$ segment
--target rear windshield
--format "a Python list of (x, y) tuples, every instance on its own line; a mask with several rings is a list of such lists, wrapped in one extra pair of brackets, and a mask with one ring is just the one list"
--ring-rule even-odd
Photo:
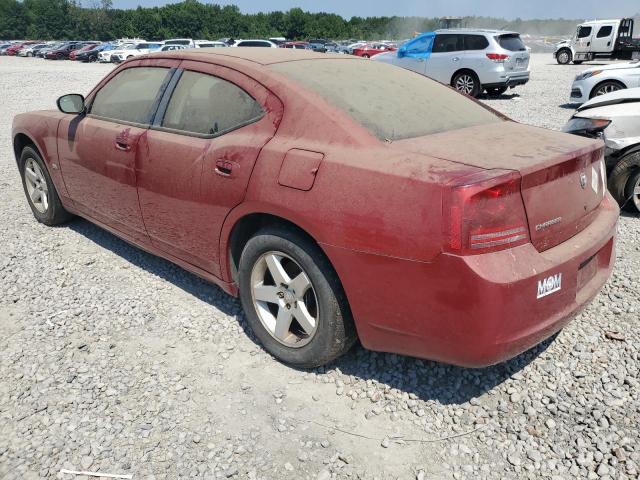
[(332, 59), (294, 61), (272, 64), (270, 68), (294, 80), (323, 97), (327, 102), (343, 110), (356, 121), (382, 140), (396, 140), (421, 136), (479, 125), (495, 123), (502, 121), (498, 116), (482, 106), (450, 88), (424, 76), (389, 64), (368, 60)]
[(495, 37), (501, 47), (507, 50), (512, 51), (525, 51), (526, 47), (518, 34), (506, 34)]

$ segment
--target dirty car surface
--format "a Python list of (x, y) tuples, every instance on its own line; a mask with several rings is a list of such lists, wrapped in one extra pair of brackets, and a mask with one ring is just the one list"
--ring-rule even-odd
[(36, 112), (16, 116), (13, 131), (15, 152), (28, 200), (36, 218), (46, 224), (60, 223), (73, 214), (83, 216), (139, 247), (168, 259), (241, 297), (247, 320), (266, 349), (285, 362), (305, 367), (326, 363), (347, 350), (358, 336), (364, 347), (471, 366), (488, 365), (516, 355), (555, 333), (599, 291), (611, 272), (618, 208), (606, 191), (602, 142), (516, 124), (425, 76), (384, 64), (350, 57), (280, 49), (200, 49), (196, 51), (162, 52), (123, 63), (88, 94), (80, 113)]

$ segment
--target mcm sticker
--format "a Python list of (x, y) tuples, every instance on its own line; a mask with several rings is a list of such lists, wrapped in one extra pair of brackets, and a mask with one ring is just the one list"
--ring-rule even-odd
[(559, 273), (538, 281), (537, 294), (537, 299), (539, 299), (557, 291), (561, 290), (562, 277), (562, 273)]

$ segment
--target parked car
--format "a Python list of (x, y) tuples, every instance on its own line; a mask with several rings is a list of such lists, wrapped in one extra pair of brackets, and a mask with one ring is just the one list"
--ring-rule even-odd
[(0, 44), (0, 55), (5, 55), (6, 50), (12, 46), (14, 44), (10, 43), (4, 43)]
[(45, 58), (47, 53), (58, 48), (59, 48), (67, 43), (68, 42), (54, 42), (41, 49), (37, 52), (36, 53), (36, 57), (43, 58)]
[(45, 59), (55, 60), (59, 60), (68, 59), (70, 54), (74, 51), (80, 49), (85, 45), (81, 42), (70, 42), (64, 44), (56, 49), (50, 50), (45, 54)]
[(20, 50), (29, 46), (38, 43), (34, 41), (26, 41), (28, 42), (24, 42), (16, 43), (9, 47), (5, 50), (5, 55), (10, 56), (16, 56), (19, 50)]
[(162, 52), (178, 50), (182, 50), (187, 48), (189, 48), (183, 45), (163, 45), (160, 50)]
[(139, 42), (136, 43), (132, 43), (120, 45), (111, 50), (105, 50), (98, 53), (98, 61), (102, 63), (111, 63), (113, 54), (118, 54), (122, 53), (127, 50), (135, 47)]
[(195, 48), (224, 48), (229, 46), (224, 42), (217, 41), (201, 40), (196, 40), (195, 43)]
[(105, 51), (109, 51), (115, 49), (114, 45), (107, 43), (102, 44), (96, 45), (92, 48), (84, 51), (78, 52), (76, 55), (76, 60), (87, 63), (88, 62), (97, 62), (99, 53)]
[(590, 61), (597, 58), (605, 59), (629, 60), (640, 57), (640, 39), (633, 38), (634, 22), (632, 18), (611, 20), (596, 20), (583, 23), (578, 26), (573, 38), (558, 43), (553, 54), (558, 64), (567, 64), (573, 61), (574, 64), (580, 64), (585, 61)]
[(47, 225), (59, 225), (76, 213), (154, 254), (160, 255), (240, 296), (247, 322), (267, 350), (282, 361), (302, 368), (325, 364), (348, 350), (358, 336), (364, 347), (470, 366), (484, 366), (514, 356), (558, 331), (596, 295), (611, 273), (619, 208), (603, 186), (603, 142), (516, 123), (440, 83), (400, 68), (337, 54), (247, 48), (202, 55), (191, 49), (150, 56), (143, 64), (125, 63), (111, 71), (86, 97), (74, 93), (58, 98), (59, 110), (15, 115), (11, 137), (28, 204), (37, 220)]
[(292, 41), (288, 42), (280, 43), (279, 48), (298, 49), (307, 50), (311, 49), (311, 48), (308, 42), (300, 41)]
[(100, 44), (96, 43), (84, 43), (81, 47), (71, 52), (70, 51), (69, 58), (71, 60), (77, 60), (77, 55), (80, 53), (86, 52), (93, 49)]
[(48, 46), (48, 44), (46, 43), (38, 43), (40, 44), (35, 44), (27, 46), (23, 48), (18, 51), (17, 56), (24, 57), (32, 57), (36, 55), (39, 50)]
[(608, 188), (621, 207), (640, 214), (640, 87), (626, 90), (621, 90), (595, 97), (579, 107), (575, 113), (564, 127), (565, 132), (592, 138), (600, 138), (604, 140), (606, 146), (605, 157), (608, 179)]
[(246, 40), (241, 40), (236, 42), (233, 46), (236, 47), (259, 47), (274, 48), (278, 48), (278, 45), (273, 42), (269, 40), (255, 39), (250, 39)]
[(121, 50), (113, 52), (111, 56), (111, 62), (117, 63), (139, 56), (144, 55), (158, 51), (163, 47), (163, 43), (155, 42), (144, 42), (142, 43), (133, 44)]
[(174, 39), (170, 39), (163, 42), (164, 45), (181, 45), (186, 47), (187, 48), (195, 48), (195, 42), (193, 39), (183, 38), (176, 38)]
[(352, 52), (353, 55), (365, 58), (373, 57), (381, 53), (388, 52), (393, 52), (398, 49), (386, 43), (368, 43), (364, 45), (353, 49)]
[(311, 50), (313, 50), (317, 52), (325, 53), (327, 49), (326, 50), (325, 44), (329, 42), (328, 40), (324, 39), (309, 39), (308, 42), (309, 45)]
[(529, 67), (530, 53), (522, 41), (518, 33), (494, 30), (451, 29), (425, 33), (402, 45), (397, 52), (386, 53), (374, 56), (374, 60), (393, 64), (428, 76), (442, 83), (450, 85), (460, 92), (475, 97), (486, 91), (490, 95), (501, 95), (509, 88), (528, 83), (530, 74)]
[(583, 103), (597, 96), (607, 94), (619, 90), (629, 88), (640, 87), (640, 60), (632, 62), (597, 66), (586, 70), (577, 75), (572, 85), (570, 96), (570, 102), (575, 103)]

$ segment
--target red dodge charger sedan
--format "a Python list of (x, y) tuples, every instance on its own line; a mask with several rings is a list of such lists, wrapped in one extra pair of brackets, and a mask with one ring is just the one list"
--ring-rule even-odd
[(142, 249), (163, 257), (216, 284), (232, 295), (239, 295), (250, 326), (266, 349), (284, 362), (303, 368), (323, 364), (344, 353), (358, 337), (365, 347), (469, 366), (486, 366), (514, 356), (558, 331), (595, 296), (612, 271), (618, 208), (606, 190), (602, 142), (515, 123), (443, 85), (405, 69), (352, 57), (297, 50), (248, 48), (244, 49), (198, 49), (159, 53), (125, 62), (114, 70), (85, 97), (73, 93), (58, 99), (58, 111), (31, 112), (14, 117), (13, 145), (26, 196), (36, 220), (53, 226), (79, 214)]

